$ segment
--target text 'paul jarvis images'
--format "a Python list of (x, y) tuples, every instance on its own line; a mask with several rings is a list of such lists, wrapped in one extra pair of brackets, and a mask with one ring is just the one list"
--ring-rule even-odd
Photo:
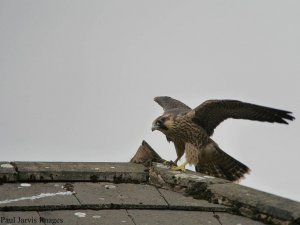
[(42, 223), (47, 224), (58, 224), (63, 223), (63, 219), (61, 218), (54, 218), (36, 217), (26, 217), (28, 218), (20, 217), (0, 217), (0, 223), (3, 224), (23, 224), (27, 223), (32, 224)]

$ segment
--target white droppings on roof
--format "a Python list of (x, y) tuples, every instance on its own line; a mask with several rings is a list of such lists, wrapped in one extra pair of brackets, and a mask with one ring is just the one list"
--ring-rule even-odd
[(100, 197), (99, 200), (103, 200), (102, 201), (106, 199), (102, 197)]
[(4, 168), (13, 168), (13, 165), (6, 163), (8, 164), (1, 164), (1, 167)]
[(31, 184), (27, 183), (21, 183), (20, 186), (23, 187), (31, 187)]
[(60, 184), (54, 184), (55, 187), (60, 187)]
[(125, 223), (128, 221), (123, 220), (120, 222)]
[(206, 175), (202, 176), (205, 178), (210, 178), (208, 179), (216, 178), (211, 176)]
[(191, 174), (179, 173), (180, 174), (176, 174), (175, 177), (178, 178), (182, 178), (195, 179), (196, 181), (200, 181), (206, 178), (204, 178), (204, 177)]
[(48, 167), (44, 167), (47, 169), (51, 168), (47, 166)]
[(223, 203), (222, 199), (218, 198), (217, 200), (219, 202), (217, 203), (221, 205)]
[(86, 213), (81, 212), (78, 212), (74, 213), (74, 215), (80, 217), (81, 218), (86, 217)]
[(159, 163), (158, 162), (157, 167), (162, 168), (168, 169), (169, 167), (169, 166)]
[(102, 217), (100, 215), (95, 215), (91, 217), (97, 219), (100, 218)]
[(8, 203), (21, 201), (28, 200), (33, 200), (31, 201), (38, 199), (49, 197), (59, 196), (63, 196), (72, 195), (73, 193), (74, 192), (66, 191), (68, 192), (64, 192), (48, 193), (42, 193), (38, 195), (29, 196), (27, 197), (23, 197), (15, 199), (9, 199), (1, 201), (0, 200), (0, 204), (6, 204)]
[(99, 168), (94, 168), (95, 170), (99, 170)]
[(109, 167), (112, 169), (115, 169), (115, 167), (113, 166)]
[(114, 185), (105, 185), (104, 187), (107, 189), (115, 189), (117, 187)]
[(170, 172), (174, 174), (181, 174), (183, 172), (179, 171), (175, 171), (171, 170)]

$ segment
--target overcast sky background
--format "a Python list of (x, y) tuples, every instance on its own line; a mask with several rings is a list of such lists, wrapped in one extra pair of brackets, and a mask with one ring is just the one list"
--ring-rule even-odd
[[(154, 1), (120, 1), (22, 1), (0, 0), (0, 160), (19, 161), (129, 161), (144, 138), (164, 159), (176, 159), (173, 144), (168, 144), (163, 133), (151, 132), (152, 121), (163, 112), (153, 100), (154, 96), (167, 95), (178, 99), (193, 107), (208, 99), (236, 99), (292, 111), (299, 119), (300, 111), (299, 91), (300, 59), (300, 1)], [(298, 118), (288, 126), (240, 120), (228, 120), (217, 128), (213, 137), (222, 149), (251, 168), (253, 172), (241, 183), (245, 185), (300, 201), (300, 191), (299, 163), (300, 155), (299, 142), (300, 126)]]

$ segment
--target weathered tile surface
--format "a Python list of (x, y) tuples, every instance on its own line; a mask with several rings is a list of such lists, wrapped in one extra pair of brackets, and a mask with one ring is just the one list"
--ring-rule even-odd
[(261, 221), (282, 224), (287, 224), (291, 222), (298, 224), (294, 221), (300, 221), (300, 203), (298, 202), (287, 199), (260, 191), (217, 178), (213, 178), (199, 173), (189, 172), (184, 173), (176, 171), (172, 171), (167, 167), (162, 164), (156, 163), (153, 168), (150, 174), (150, 181), (152, 180), (155, 185), (157, 184), (161, 186), (174, 187), (177, 189), (181, 189), (186, 191), (186, 193), (197, 198), (208, 200), (208, 201), (227, 206), (247, 217), (257, 219)]
[(237, 202), (239, 203), (240, 213), (245, 215), (249, 214), (254, 217), (269, 216), (276, 217), (280, 216), (281, 220), (291, 221), (296, 219), (300, 217), (300, 203), (264, 192), (240, 185), (232, 183), (231, 183), (221, 185), (219, 184), (210, 185), (208, 189), (212, 194), (212, 199), (219, 202), (230, 206), (234, 206)]
[[(184, 173), (170, 170), (162, 164), (154, 164), (154, 168), (150, 173), (151, 178), (156, 178), (150, 182), (157, 186), (147, 185), (148, 172), (145, 166), (127, 163), (43, 163), (19, 162), (12, 164), (4, 162), (0, 164), (0, 177), (4, 174), (8, 177), (22, 179), (24, 183), (5, 183), (12, 180), (0, 180), (4, 183), (0, 186), (0, 219), (14, 215), (21, 215), (20, 218), (28, 219), (22, 224), (49, 224), (54, 222), (58, 225), (60, 218), (64, 220), (62, 224), (129, 224), (133, 225), (158, 224), (162, 225), (191, 224), (227, 224), (259, 225), (263, 223), (252, 220), (253, 218), (264, 222), (270, 222), (276, 224), (300, 224), (300, 203), (239, 185), (220, 179), (193, 172)], [(49, 220), (38, 223), (31, 221), (40, 215)], [(244, 216), (231, 215), (232, 211)], [(185, 192), (185, 194), (171, 191), (173, 190)], [(195, 199), (184, 194), (193, 196), (201, 199)], [(164, 187), (170, 190), (160, 189), (156, 187)], [(49, 182), (42, 183), (37, 181)]]
[(16, 181), (17, 178), (17, 174), (13, 165), (8, 162), (0, 162), (0, 183), (5, 182), (9, 182)]
[(102, 183), (74, 183), (74, 190), (79, 201), (84, 205), (99, 205), (105, 207), (114, 207), (111, 205), (115, 205), (115, 207), (119, 207), (116, 205), (123, 205), (123, 207), (131, 208), (132, 207), (136, 208), (139, 207), (148, 208), (146, 207), (154, 208), (166, 208), (167, 204), (155, 187), (149, 185), (139, 184), (124, 184)]
[(213, 213), (211, 212), (188, 211), (158, 210), (128, 210), (128, 214), (131, 215), (136, 225), (192, 225), (220, 225), (216, 218), (213, 217)]
[(191, 211), (169, 210), (128, 210), (129, 215), (131, 215), (136, 225), (145, 225), (143, 224), (152, 225), (183, 225), (181, 224), (188, 225), (221, 225), (219, 224), (226, 225), (263, 225), (263, 223), (256, 221), (243, 217), (234, 215), (228, 213), (216, 212), (218, 213), (208, 212)]
[(191, 171), (182, 172), (180, 171), (173, 171), (167, 166), (160, 163), (154, 163), (153, 169), (154, 173), (152, 174), (159, 174), (163, 181), (166, 183), (174, 185), (179, 185), (187, 187), (193, 186), (191, 185), (196, 184), (204, 184), (202, 185), (219, 184), (230, 183), (229, 181), (222, 179), (217, 178), (203, 174)]
[(52, 208), (50, 209), (64, 208), (74, 206), (78, 206), (79, 202), (71, 192), (64, 189), (62, 187), (63, 184), (55, 183), (31, 183), (33, 184), (25, 183), (13, 183), (9, 184), (5, 183), (7, 184), (0, 185), (0, 210), (9, 209), (14, 210), (30, 210), (48, 208), (46, 209)]
[(221, 224), (226, 225), (224, 224), (233, 225), (263, 225), (265, 224), (251, 219), (240, 216), (230, 214), (226, 213), (218, 212), (214, 214), (214, 217), (219, 220)]
[(112, 163), (90, 162), (14, 162), (14, 163), (18, 169), (18, 174), (19, 180), (24, 181), (101, 181), (131, 183), (131, 182), (135, 183), (146, 182), (148, 178), (147, 168), (142, 165), (138, 164), (130, 163)]
[(194, 199), (194, 198), (190, 196), (186, 196), (181, 193), (179, 193), (172, 191), (164, 189), (159, 189), (159, 191), (162, 195), (169, 205), (169, 208), (176, 209), (188, 209), (206, 211), (225, 211), (228, 209), (224, 206), (216, 204), (212, 204), (205, 200), (198, 199)]
[[(57, 223), (55, 224), (70, 225), (74, 225), (78, 224), (83, 225), (91, 225), (95, 224), (108, 225), (134, 225), (127, 213), (126, 210), (98, 210), (100, 211), (92, 210), (61, 210), (57, 211), (47, 211), (39, 212), (40, 216), (47, 221), (56, 220), (64, 221), (61, 223)], [(50, 224), (52, 223), (47, 223)]]

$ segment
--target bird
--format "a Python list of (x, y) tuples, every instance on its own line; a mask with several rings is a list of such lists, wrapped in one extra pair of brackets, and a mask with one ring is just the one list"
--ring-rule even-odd
[[(235, 100), (224, 99), (218, 100), (208, 100), (193, 109), (180, 101), (167, 96), (154, 97), (154, 101), (158, 103), (163, 109), (164, 113), (153, 121), (151, 131), (157, 130), (164, 133), (168, 142), (173, 142), (176, 150), (177, 157), (173, 163), (172, 169), (185, 172), (185, 168), (187, 164), (194, 165), (196, 171), (207, 175), (224, 179), (234, 182), (243, 179), (251, 170), (245, 165), (231, 156), (221, 149), (215, 141), (211, 138), (216, 127), (225, 120), (230, 118), (237, 119), (242, 119), (273, 123), (287, 124), (295, 119), (292, 112), (254, 104)], [(177, 162), (180, 160), (185, 152), (186, 160), (182, 165), (177, 166)]]

